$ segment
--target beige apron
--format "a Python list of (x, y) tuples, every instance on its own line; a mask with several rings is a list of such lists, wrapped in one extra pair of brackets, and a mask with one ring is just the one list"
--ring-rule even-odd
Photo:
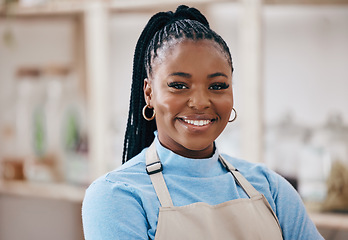
[(146, 154), (146, 169), (149, 175), (162, 207), (160, 207), (155, 240), (184, 240), (188, 239), (197, 240), (217, 240), (234, 239), (238, 240), (247, 239), (258, 240), (256, 239), (278, 240), (282, 239), (282, 232), (276, 216), (269, 204), (263, 195), (258, 192), (231, 164), (219, 156), (221, 162), (233, 176), (239, 186), (245, 191), (249, 198), (232, 200), (216, 205), (212, 206), (206, 203), (198, 202), (185, 206), (175, 207), (172, 202), (170, 195), (162, 174), (162, 165), (156, 152), (155, 143), (153, 143), (148, 150)]

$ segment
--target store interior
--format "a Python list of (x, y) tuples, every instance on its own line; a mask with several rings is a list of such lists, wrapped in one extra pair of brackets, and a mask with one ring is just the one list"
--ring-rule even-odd
[(211, 25), (226, 41), (231, 51), (234, 66), (233, 85), (235, 107), (239, 117), (233, 124), (229, 124), (217, 141), (221, 151), (230, 155), (250, 161), (263, 163), (289, 180), (298, 191), (306, 205), (310, 215), (325, 239), (332, 240), (348, 239), (348, 46), (348, 0), (267, 0), (263, 1), (231, 0), (193, 0), (189, 1), (165, 0), (130, 1), (122, 0), (87, 1), (57, 0), (0, 0), (0, 240), (83, 239), (81, 216), (81, 206), (85, 190), (94, 179), (120, 166), (122, 161), (123, 138), (127, 119), (134, 48), (139, 35), (150, 16), (159, 11), (174, 10), (176, 6), (183, 3), (197, 7), (206, 15)]

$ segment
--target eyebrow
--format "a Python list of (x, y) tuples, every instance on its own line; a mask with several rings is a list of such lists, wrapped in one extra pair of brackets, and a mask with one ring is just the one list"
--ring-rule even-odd
[[(191, 78), (192, 76), (191, 74), (183, 72), (175, 72), (173, 73), (172, 73), (168, 76), (177, 76), (187, 78)], [(217, 73), (210, 74), (209, 73), (208, 78), (212, 78), (222, 76), (227, 78), (229, 77), (225, 74), (221, 72), (215, 72)]]
[(208, 78), (212, 78), (222, 76), (227, 78), (229, 77), (225, 74), (221, 72), (216, 72), (218, 73), (215, 73), (208, 75)]
[(188, 73), (180, 72), (176, 72), (172, 73), (168, 76), (177, 76), (181, 77), (188, 78), (192, 77), (192, 75)]

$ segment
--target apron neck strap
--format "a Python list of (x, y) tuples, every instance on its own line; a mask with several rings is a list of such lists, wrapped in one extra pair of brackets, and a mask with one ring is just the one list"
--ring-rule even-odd
[(219, 154), (219, 159), (222, 164), (233, 176), (237, 183), (244, 191), (249, 197), (250, 198), (252, 198), (260, 195), (260, 194), (245, 178), (232, 164), (227, 161), (220, 155)]

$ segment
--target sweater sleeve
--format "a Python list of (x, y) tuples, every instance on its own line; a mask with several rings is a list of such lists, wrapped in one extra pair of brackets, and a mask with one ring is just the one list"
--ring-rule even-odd
[(284, 240), (306, 239), (311, 240), (319, 240), (323, 239), (313, 222), (312, 222), (300, 197), (296, 190), (291, 186), (289, 182), (279, 175), (274, 173), (273, 176), (275, 183), (272, 188), (273, 196), (275, 203), (276, 209), (276, 213), (280, 224), (282, 228)]
[(82, 216), (85, 239), (90, 240), (120, 239), (124, 240), (131, 239), (148, 239), (147, 228), (148, 230), (148, 225), (139, 194), (130, 186), (124, 183), (115, 182), (111, 182), (102, 177), (90, 185), (86, 192), (82, 207)]

